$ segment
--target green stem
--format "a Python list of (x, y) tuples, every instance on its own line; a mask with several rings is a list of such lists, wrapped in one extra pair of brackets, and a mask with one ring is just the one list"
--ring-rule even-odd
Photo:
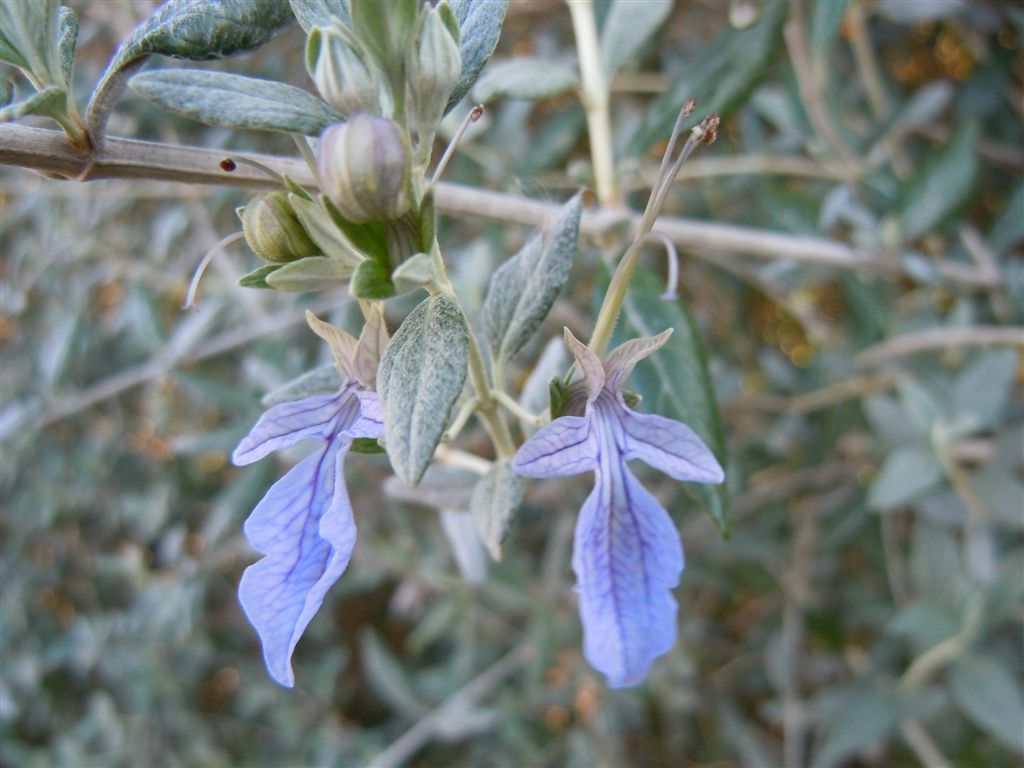
[(509, 459), (515, 454), (516, 448), (507, 423), (502, 416), (498, 406), (498, 402), (494, 397), (481, 350), (475, 334), (470, 328), (469, 336), (470, 348), (469, 353), (469, 374), (479, 401), (477, 411), (492, 440), (499, 459)]
[(622, 203), (615, 175), (613, 146), (609, 106), (610, 87), (601, 61), (598, 36), (592, 0), (567, 0), (574, 30), (581, 77), (581, 100), (585, 109), (597, 197), (603, 206), (620, 207)]
[(417, 177), (424, 177), (430, 161), (435, 135), (435, 131), (421, 126), (417, 140), (417, 144), (414, 152), (413, 163)]
[[(477, 402), (476, 411), (491, 439), (499, 459), (509, 459), (515, 454), (516, 447), (507, 423), (501, 414), (486, 367), (483, 355), (476, 335), (472, 328), (468, 328), (469, 348), (469, 375), (476, 393)], [(457, 304), (461, 305), (446, 271), (436, 238), (431, 249), (439, 290)]]

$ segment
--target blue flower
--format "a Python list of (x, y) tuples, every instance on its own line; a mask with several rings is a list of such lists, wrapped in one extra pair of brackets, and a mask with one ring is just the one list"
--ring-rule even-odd
[(316, 396), (272, 406), (235, 449), (231, 460), (237, 465), (246, 465), (305, 439), (321, 441), (321, 446), (295, 466), (270, 488), (246, 521), (243, 529), (251, 545), (266, 556), (246, 569), (239, 584), (239, 598), (244, 611), (261, 638), (265, 663), (271, 678), (289, 688), (295, 683), (290, 660), (297, 642), (322, 603), (326, 593), (346, 569), (355, 543), (356, 528), (343, 472), (343, 462), (355, 438), (379, 438), (384, 432), (378, 395), (369, 388), (376, 368), (375, 354), (386, 344), (386, 332), (381, 333), (382, 321), (357, 341), (341, 330), (308, 316), (312, 329), (330, 343), (345, 382), (336, 394)]
[(530, 477), (561, 477), (593, 470), (596, 484), (582, 507), (575, 532), (573, 560), (584, 633), (584, 653), (590, 664), (605, 674), (611, 687), (635, 686), (645, 678), (654, 659), (668, 652), (675, 645), (677, 605), (670, 590), (677, 586), (684, 564), (681, 542), (668, 513), (632, 474), (626, 462), (637, 458), (679, 480), (719, 484), (725, 478), (721, 466), (702, 440), (687, 425), (661, 416), (637, 413), (626, 407), (621, 390), (636, 363), (662, 346), (671, 332), (671, 328), (655, 337), (632, 340), (615, 349), (603, 363), (566, 329), (566, 343), (585, 377), (571, 392), (570, 405), (584, 414), (562, 416), (536, 432), (518, 451), (511, 465), (516, 472)]

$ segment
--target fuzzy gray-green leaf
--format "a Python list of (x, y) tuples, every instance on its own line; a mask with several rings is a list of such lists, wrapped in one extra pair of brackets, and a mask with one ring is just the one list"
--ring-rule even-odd
[(508, 362), (521, 350), (543, 321), (568, 277), (577, 249), (579, 224), (582, 211), (582, 196), (578, 194), (563, 206), (553, 220), (531, 237), (519, 252), (500, 267), (493, 275), (483, 308), (486, 333), (496, 358)]
[(479, 77), (496, 46), (507, 8), (507, 0), (450, 0), (449, 4), (459, 24), (460, 32), (460, 52), (462, 64), (462, 71), (458, 82), (454, 88), (445, 111), (449, 111), (467, 94)]
[(471, 502), (471, 509), (478, 531), (494, 560), (500, 560), (502, 555), (502, 545), (507, 534), (514, 514), (522, 501), (524, 493), (524, 483), (522, 478), (511, 470), (507, 461), (503, 461), (494, 464), (485, 476), (479, 480), (474, 489)]
[(923, 446), (906, 446), (893, 451), (886, 459), (868, 494), (868, 506), (881, 511), (886, 511), (908, 503), (919, 497), (939, 483), (943, 476), (943, 469), (933, 451)]
[(87, 119), (90, 135), (96, 144), (101, 143), (109, 113), (122, 93), (129, 77), (150, 54), (157, 54), (192, 60), (205, 60), (222, 58), (258, 47), (267, 42), (275, 31), (291, 19), (290, 6), (281, 0), (168, 0), (146, 21), (139, 25), (119, 47), (90, 98)]
[(289, 0), (292, 11), (303, 30), (308, 33), (315, 26), (329, 26), (332, 18), (336, 18), (347, 24), (350, 22), (350, 12), (347, 0)]
[(729, 28), (718, 35), (708, 46), (702, 55), (673, 80), (669, 89), (653, 102), (629, 141), (627, 152), (634, 156), (647, 152), (652, 144), (667, 137), (678, 115), (680, 106), (691, 97), (697, 101), (698, 109), (684, 126), (688, 129), (710, 112), (728, 113), (732, 108), (741, 103), (759, 81), (771, 71), (770, 63), (779, 47), (788, 4), (779, 0), (756, 5), (761, 15), (752, 26), (740, 30)]
[(527, 57), (519, 57), (494, 63), (477, 83), (473, 90), (473, 100), (483, 103), (489, 102), (499, 97), (536, 100), (545, 98), (571, 89), (577, 86), (579, 82), (577, 74), (573, 68), (561, 62)]
[(452, 300), (443, 296), (432, 296), (416, 307), (399, 328), (384, 354), (378, 373), (378, 389), (381, 397), (385, 426), (385, 442), (395, 473), (410, 486), (418, 483), (430, 463), (448, 422), (452, 408), (462, 390), (466, 375), (469, 345), (468, 330), (463, 313)]
[(77, 16), (71, 8), (61, 7), (59, 18), (59, 29), (57, 50), (62, 72), (64, 89), (70, 92), (73, 81), (74, 60), (79, 26)]
[(968, 200), (972, 192), (978, 171), (978, 162), (975, 148), (980, 134), (979, 125), (975, 122), (969, 122), (960, 126), (946, 145), (923, 166), (921, 170), (908, 185), (898, 212), (901, 231), (905, 239), (915, 239), (931, 231)]
[(43, 85), (61, 85), (61, 70), (58, 53), (58, 23), (59, 3), (55, 0), (36, 0), (29, 2), (22, 0), (4, 0), (0, 6), (0, 58), (21, 68)]
[(1024, 697), (1015, 671), (1010, 666), (1002, 664), (995, 656), (985, 656), (972, 654), (957, 659), (951, 670), (952, 696), (957, 706), (970, 720), (1015, 752), (1024, 752)]
[(290, 20), (289, 7), (278, 0), (167, 0), (150, 19), (138, 26), (120, 46), (111, 63), (113, 69), (142, 56), (155, 53), (180, 58), (199, 60), (222, 58), (263, 45), (276, 30)]
[(330, 124), (344, 121), (344, 117), (325, 103), (307, 92), (282, 83), (227, 73), (195, 69), (162, 69), (136, 76), (131, 82), (132, 89), (167, 110), (207, 124), (224, 127), (263, 130), (318, 135)]
[(601, 33), (600, 52), (603, 68), (607, 77), (612, 78), (627, 60), (633, 56), (661, 26), (672, 10), (674, 0), (614, 0), (607, 14)]
[(28, 115), (50, 115), (62, 113), (62, 108), (65, 103), (65, 94), (60, 88), (53, 86), (33, 94), (25, 99), (11, 104), (0, 110), (0, 123), (16, 120)]

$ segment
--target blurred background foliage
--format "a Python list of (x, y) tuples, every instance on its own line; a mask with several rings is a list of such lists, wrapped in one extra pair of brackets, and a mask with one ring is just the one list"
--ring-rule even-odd
[[(300, 324), (306, 304), (347, 319), (343, 293), (299, 296), (239, 289), (234, 281), (259, 261), (238, 245), (217, 259), (202, 288), (198, 313), (179, 310), (194, 263), (222, 236), (238, 228), (233, 209), (249, 197), (242, 191), (145, 182), (60, 183), (20, 171), (2, 170), (2, 406), (0, 761), (4, 766), (349, 765), (905, 765), (1010, 766), (1024, 755), (1022, 367), (1018, 348), (977, 346), (978, 327), (1020, 327), (1024, 318), (1022, 99), (1024, 15), (1017, 4), (952, 0), (839, 0), (802, 4), (682, 0), (614, 80), (613, 110), (620, 183), (633, 207), (642, 206), (661, 143), (686, 96), (724, 114), (718, 142), (688, 165), (665, 213), (846, 243), (871, 262), (840, 266), (683, 248), (680, 290), (705, 335), (729, 447), (733, 537), (725, 542), (677, 484), (653, 472), (646, 478), (679, 523), (689, 560), (680, 589), (680, 642), (639, 688), (610, 693), (584, 661), (568, 556), (585, 482), (534, 483), (502, 560), (479, 586), (461, 580), (436, 511), (386, 497), (387, 460), (360, 456), (348, 468), (361, 535), (352, 564), (297, 648), (295, 691), (273, 685), (234, 593), (242, 568), (253, 560), (239, 525), (280, 469), (272, 460), (238, 471), (227, 462), (230, 450), (260, 412), (261, 395), (325, 360), (323, 348)], [(545, 63), (514, 88), (477, 94), (495, 97), (447, 174), (449, 179), (555, 201), (591, 182), (585, 116), (571, 87), (575, 54), (569, 14), (561, 3), (513, 0), (493, 66), (526, 56)], [(286, 138), (204, 128), (127, 97), (110, 122), (111, 135), (290, 154)], [(481, 297), (491, 270), (529, 235), (519, 227), (442, 218), (442, 240), (462, 294)], [(81, 2), (76, 78), (86, 92), (116, 45), (156, 2)], [(545, 330), (589, 330), (598, 266), (622, 246), (589, 242)], [(211, 66), (303, 84), (302, 34), (294, 25), (256, 53)], [(935, 344), (916, 353), (905, 339), (922, 331)], [(599, 23), (612, 4), (598, 1)]]

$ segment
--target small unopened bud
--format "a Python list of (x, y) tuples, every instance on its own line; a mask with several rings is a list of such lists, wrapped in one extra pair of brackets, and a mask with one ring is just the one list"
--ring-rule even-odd
[(321, 137), (318, 160), (318, 168), (324, 191), (344, 217), (354, 222), (396, 220), (410, 209), (409, 193), (410, 153), (409, 146), (398, 125), (389, 119), (359, 114), (346, 123), (329, 127)]
[(346, 28), (336, 22), (329, 27), (315, 27), (309, 35), (306, 51), (306, 68), (324, 99), (346, 116), (362, 112), (380, 114), (380, 83), (375, 71), (362, 47)]
[(442, 1), (439, 5), (425, 12), (414, 43), (408, 50), (406, 67), (416, 121), (421, 130), (433, 130), (443, 115), (452, 91), (458, 82), (462, 68), (457, 24), (447, 3)]
[(254, 198), (246, 207), (242, 216), (243, 231), (246, 241), (255, 253), (268, 261), (285, 262), (316, 254), (320, 251), (307, 234), (291, 206), (284, 191), (273, 191), (261, 197)]

